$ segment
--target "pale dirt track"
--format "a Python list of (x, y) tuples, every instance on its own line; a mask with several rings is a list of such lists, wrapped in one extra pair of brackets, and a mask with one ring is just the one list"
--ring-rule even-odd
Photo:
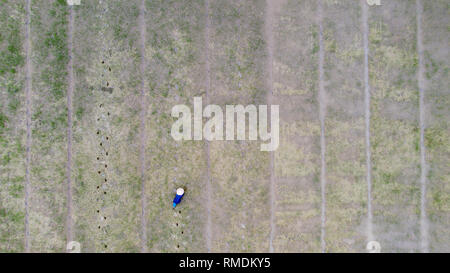
[(146, 120), (147, 110), (146, 86), (146, 82), (144, 78), (146, 69), (146, 57), (145, 46), (146, 36), (145, 17), (146, 15), (145, 0), (142, 0), (139, 11), (140, 13), (139, 27), (140, 37), (140, 52), (141, 56), (140, 71), (142, 79), (140, 97), (141, 106), (140, 119), (140, 166), (141, 188), (141, 248), (141, 252), (147, 252), (147, 225), (145, 217), (146, 213), (146, 194), (145, 196), (146, 188), (146, 160), (145, 153), (146, 147), (145, 145), (147, 141), (145, 121)]
[(25, 91), (26, 95), (26, 129), (27, 133), (26, 146), (26, 167), (25, 190), (25, 252), (30, 252), (30, 243), (29, 220), (29, 209), (30, 187), (30, 172), (31, 150), (31, 97), (32, 81), (31, 77), (32, 73), (31, 58), (31, 37), (30, 39), (31, 32), (31, 28), (30, 24), (31, 18), (31, 0), (27, 0), (27, 7), (26, 30), (26, 39), (25, 43), (26, 51), (26, 87)]

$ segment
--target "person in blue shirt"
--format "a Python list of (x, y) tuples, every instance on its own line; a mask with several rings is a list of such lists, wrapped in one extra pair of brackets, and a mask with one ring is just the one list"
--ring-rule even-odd
[(180, 188), (178, 188), (176, 192), (176, 195), (173, 201), (173, 208), (174, 208), (180, 203), (182, 198), (184, 194), (184, 189)]

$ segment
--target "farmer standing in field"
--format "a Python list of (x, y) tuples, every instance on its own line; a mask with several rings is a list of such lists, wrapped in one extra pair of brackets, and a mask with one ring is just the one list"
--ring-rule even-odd
[(184, 189), (182, 188), (178, 188), (176, 192), (176, 195), (173, 201), (173, 208), (175, 208), (177, 204), (179, 204), (180, 203), (182, 198), (184, 194)]

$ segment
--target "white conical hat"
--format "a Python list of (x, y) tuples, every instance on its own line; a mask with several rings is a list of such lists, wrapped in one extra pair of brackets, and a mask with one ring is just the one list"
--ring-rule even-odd
[(178, 188), (176, 193), (178, 194), (176, 195), (183, 195), (184, 193), (184, 189), (182, 188)]

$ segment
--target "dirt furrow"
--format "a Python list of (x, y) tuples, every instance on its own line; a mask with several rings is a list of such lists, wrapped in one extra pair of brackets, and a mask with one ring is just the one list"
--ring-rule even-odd
[(146, 34), (145, 14), (146, 12), (145, 4), (145, 0), (142, 0), (140, 8), (139, 28), (140, 36), (140, 53), (141, 57), (140, 72), (142, 78), (141, 81), (140, 104), (141, 102), (140, 125), (140, 165), (141, 187), (141, 252), (147, 252), (147, 235), (146, 212), (146, 197), (145, 193), (146, 189), (146, 180), (145, 172), (146, 166), (145, 162), (146, 158), (145, 156), (146, 138), (146, 134), (145, 132), (146, 128), (145, 124), (147, 111), (146, 92), (146, 82), (144, 77), (146, 68), (145, 52)]
[(68, 51), (69, 57), (68, 68), (68, 74), (69, 78), (67, 97), (68, 120), (67, 137), (67, 183), (67, 203), (66, 234), (66, 238), (67, 242), (72, 241), (73, 237), (72, 207), (72, 183), (71, 179), (72, 165), (72, 128), (73, 122), (72, 117), (73, 109), (73, 105), (72, 101), (74, 88), (73, 63), (73, 44), (74, 22), (74, 11), (73, 7), (70, 7), (69, 17), (68, 32)]
[(427, 168), (425, 156), (426, 156), (426, 149), (424, 143), (425, 120), (424, 103), (425, 90), (424, 65), (424, 58), (422, 26), (422, 18), (423, 8), (421, 0), (416, 0), (417, 37), (418, 70), (419, 105), (419, 116), (420, 138), (420, 167), (421, 171), (420, 178), (420, 189), (421, 193), (420, 204), (420, 232), (421, 240), (420, 247), (422, 252), (428, 252), (428, 230), (426, 206), (427, 180)]
[[(266, 33), (268, 57), (267, 64), (267, 70), (268, 74), (267, 81), (268, 91), (266, 97), (267, 105), (271, 105), (273, 92), (273, 54), (274, 48), (273, 25), (274, 9), (273, 4), (274, 6), (273, 0), (267, 0), (266, 4), (267, 6), (265, 22), (266, 26)], [(274, 153), (273, 150), (270, 154), (270, 198), (269, 196), (270, 204), (270, 227), (269, 250), (270, 252), (274, 252), (273, 244), (273, 240), (275, 232), (274, 206), (275, 202), (275, 189), (274, 166)]]
[(364, 84), (365, 106), (365, 133), (366, 155), (366, 171), (367, 193), (367, 235), (368, 241), (373, 241), (372, 220), (372, 201), (371, 193), (372, 189), (371, 174), (371, 159), (370, 126), (370, 97), (369, 74), (369, 63), (368, 58), (369, 54), (368, 29), (368, 7), (365, 1), (361, 1), (362, 9), (362, 23), (364, 55)]
[(324, 252), (326, 248), (325, 239), (326, 207), (326, 196), (325, 192), (326, 186), (326, 166), (325, 155), (326, 151), (325, 134), (325, 116), (326, 106), (325, 102), (324, 77), (324, 71), (323, 67), (324, 61), (323, 29), (322, 21), (322, 2), (321, 0), (318, 2), (319, 30), (319, 62), (318, 66), (319, 74), (319, 88), (318, 92), (319, 112), (320, 128), (321, 132), (320, 137), (321, 163), (320, 184), (321, 182), (321, 251)]
[[(207, 164), (207, 179), (206, 183), (207, 205), (206, 238), (206, 247), (208, 252), (211, 252), (211, 195), (212, 197), (211, 188), (211, 171), (210, 148), (209, 141), (205, 141), (206, 156)], [(206, 0), (205, 3), (205, 40), (205, 70), (206, 74), (205, 79), (205, 96), (206, 104), (209, 105), (209, 95), (211, 86), (210, 63), (210, 54), (209, 50), (210, 36), (210, 26), (209, 5), (209, 0)]]
[(31, 150), (31, 95), (32, 81), (31, 76), (32, 72), (31, 61), (31, 44), (30, 40), (31, 26), (30, 27), (31, 19), (31, 0), (27, 0), (26, 23), (26, 39), (25, 43), (26, 51), (26, 113), (26, 131), (27, 135), (26, 142), (26, 166), (25, 189), (25, 252), (30, 252), (30, 247), (29, 214), (29, 208), (30, 186), (30, 172)]

